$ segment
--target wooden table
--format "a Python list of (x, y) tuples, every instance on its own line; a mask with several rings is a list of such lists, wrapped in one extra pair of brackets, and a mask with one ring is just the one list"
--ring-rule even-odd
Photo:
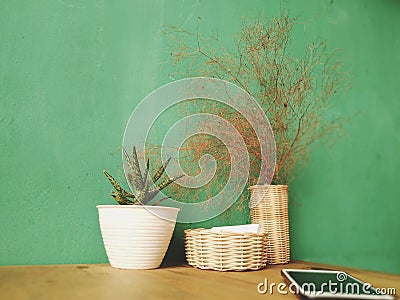
[(124, 299), (219, 299), (223, 300), (234, 299), (299, 299), (294, 295), (290, 293), (286, 295), (279, 294), (276, 289), (261, 295), (257, 290), (258, 284), (268, 279), (268, 284), (273, 283), (278, 284), (283, 282), (280, 272), (282, 268), (293, 268), (308, 269), (312, 267), (344, 270), (356, 277), (377, 287), (395, 288), (398, 294), (400, 290), (400, 276), (362, 270), (296, 261), (284, 266), (269, 266), (265, 269), (259, 271), (239, 272), (222, 272), (201, 270), (187, 266), (180, 266), (164, 267), (153, 270), (119, 270), (106, 265), (60, 265), (38, 266), (10, 266), (0, 267), (0, 298), (9, 300), (26, 299), (109, 299), (117, 300)]

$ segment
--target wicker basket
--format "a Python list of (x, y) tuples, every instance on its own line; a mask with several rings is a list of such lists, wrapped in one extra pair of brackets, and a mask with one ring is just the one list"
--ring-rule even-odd
[(266, 264), (266, 253), (267, 233), (247, 233), (213, 232), (208, 229), (200, 228), (198, 229), (191, 229), (185, 230), (185, 242), (186, 258), (189, 265), (202, 269), (210, 269), (220, 271), (233, 271), (256, 270), (263, 268)]
[(254, 186), (250, 187), (251, 195), (251, 215), (252, 223), (261, 224), (263, 228), (263, 231), (268, 233), (267, 254), (267, 264), (284, 264), (290, 262), (290, 247), (289, 232), (288, 209), (288, 185), (270, 185), (269, 187), (261, 186)]

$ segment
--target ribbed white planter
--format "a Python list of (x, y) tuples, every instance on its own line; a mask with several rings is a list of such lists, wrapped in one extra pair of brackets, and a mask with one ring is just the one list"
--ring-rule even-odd
[(105, 248), (109, 261), (112, 267), (124, 269), (151, 269), (159, 267), (164, 257), (173, 233), (179, 209), (170, 207), (134, 205), (98, 205), (100, 227)]

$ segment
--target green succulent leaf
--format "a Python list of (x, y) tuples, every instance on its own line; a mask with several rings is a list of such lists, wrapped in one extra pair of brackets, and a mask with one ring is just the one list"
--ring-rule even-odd
[(161, 166), (153, 176), (152, 178), (152, 182), (155, 184), (161, 177), (164, 173), (171, 159), (172, 158), (168, 158), (166, 162)]
[[(136, 196), (128, 192), (120, 186), (114, 178), (105, 170), (103, 171), (106, 176), (117, 192), (113, 192), (111, 195), (118, 203), (123, 202), (126, 204), (128, 204), (124, 202), (131, 202), (129, 203), (136, 202)], [(127, 198), (131, 198), (134, 200), (132, 201)]]
[(150, 162), (148, 158), (147, 160), (146, 164), (146, 168), (143, 175), (144, 189), (146, 191), (148, 190), (149, 186), (149, 182), (148, 178)]
[[(156, 183), (163, 175), (171, 159), (170, 157), (157, 171), (150, 180), (149, 176), (150, 161), (147, 158), (146, 167), (142, 175), (135, 146), (133, 146), (132, 157), (131, 159), (124, 147), (123, 150), (123, 154), (129, 170), (127, 173), (127, 178), (131, 186), (136, 191), (136, 195), (126, 191), (117, 182), (108, 172), (104, 170), (104, 173), (116, 191), (110, 195), (115, 199), (116, 202), (122, 205), (145, 204), (149, 203), (159, 192), (176, 180), (182, 177), (184, 175), (171, 178), (167, 178), (150, 190), (150, 186)], [(151, 205), (157, 205), (162, 201), (170, 197), (166, 197)]]
[(177, 176), (172, 178), (168, 178), (162, 182), (158, 185), (157, 184), (157, 189), (161, 191), (163, 189), (170, 185), (170, 184), (183, 177), (185, 176), (183, 175), (179, 175), (181, 176)]
[(147, 192), (145, 196), (142, 200), (142, 204), (146, 204), (150, 202), (159, 192), (159, 190), (155, 189), (152, 190)]
[(113, 192), (111, 195), (114, 199), (115, 201), (121, 205), (132, 205), (136, 203), (136, 201), (132, 201), (128, 199), (128, 198), (117, 192)]
[(156, 189), (160, 191), (167, 187), (169, 185), (174, 181), (174, 178), (169, 178), (171, 177), (167, 178), (160, 183), (156, 186)]
[[(185, 175), (180, 175), (182, 176), (179, 176), (171, 178), (167, 178), (153, 189), (147, 192), (145, 197), (142, 201), (144, 204), (149, 202), (162, 190), (178, 179), (184, 176)], [(165, 200), (164, 198), (163, 200)]]
[(123, 194), (125, 190), (121, 187), (113, 177), (105, 170), (103, 170), (103, 172), (106, 176), (117, 192)]
[(128, 174), (128, 178), (135, 191), (138, 192), (144, 188), (145, 183), (143, 180), (137, 155), (136, 148), (137, 147), (133, 146), (132, 157), (132, 161), (130, 158), (126, 150), (123, 147), (123, 151), (125, 159), (131, 173)]

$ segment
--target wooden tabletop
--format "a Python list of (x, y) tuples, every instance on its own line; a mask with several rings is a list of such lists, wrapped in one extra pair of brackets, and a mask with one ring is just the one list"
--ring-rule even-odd
[(273, 283), (277, 284), (284, 282), (280, 272), (282, 268), (309, 269), (313, 267), (319, 268), (338, 269), (346, 272), (376, 287), (385, 288), (395, 288), (398, 294), (400, 290), (400, 276), (376, 272), (297, 261), (286, 265), (270, 266), (263, 270), (243, 272), (224, 272), (201, 270), (187, 266), (180, 266), (164, 267), (152, 270), (122, 270), (113, 268), (107, 265), (60, 265), (38, 266), (10, 266), (0, 267), (0, 299), (7, 299), (109, 299), (216, 299), (299, 299), (290, 293), (284, 295), (277, 292), (276, 287), (272, 291), (268, 290), (265, 294), (260, 294), (256, 287), (267, 279), (269, 284)]

